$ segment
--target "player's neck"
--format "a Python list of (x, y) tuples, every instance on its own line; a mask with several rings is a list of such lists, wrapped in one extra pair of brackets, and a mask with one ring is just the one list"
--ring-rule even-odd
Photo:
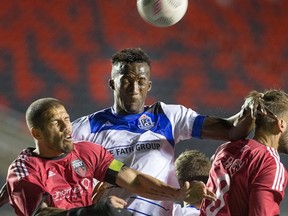
[(270, 134), (268, 135), (264, 133), (258, 132), (258, 133), (256, 132), (253, 138), (255, 140), (261, 144), (265, 145), (266, 146), (272, 147), (276, 149), (278, 148), (279, 136), (280, 135), (274, 135)]
[(62, 156), (66, 154), (64, 153), (51, 151), (43, 150), (37, 146), (36, 147), (33, 151), (33, 155), (38, 156), (36, 157), (47, 158), (57, 158)]

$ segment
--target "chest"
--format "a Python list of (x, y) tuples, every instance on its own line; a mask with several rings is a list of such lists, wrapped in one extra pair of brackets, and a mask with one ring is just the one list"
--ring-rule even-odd
[(93, 179), (92, 173), (90, 171), (88, 166), (82, 161), (78, 159), (68, 161), (64, 161), (56, 162), (47, 164), (40, 170), (42, 178), (42, 182), (43, 186), (51, 196), (53, 205), (60, 207), (67, 208), (67, 204), (68, 205), (74, 202), (85, 201), (85, 204), (89, 204), (87, 203), (86, 197), (91, 197), (92, 193)]

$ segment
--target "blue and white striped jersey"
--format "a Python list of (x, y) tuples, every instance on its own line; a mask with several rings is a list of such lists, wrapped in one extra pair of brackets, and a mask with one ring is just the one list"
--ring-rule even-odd
[[(80, 118), (73, 122), (73, 136), (74, 140), (86, 140), (101, 145), (113, 154), (115, 158), (121, 161), (128, 166), (142, 172), (150, 175), (162, 181), (175, 187), (179, 187), (174, 167), (174, 151), (175, 145), (181, 140), (191, 139), (193, 128), (193, 133), (201, 131), (203, 121), (203, 117), (198, 114), (193, 110), (180, 105), (167, 105), (162, 102), (158, 102), (150, 106), (146, 106), (143, 113), (127, 115), (120, 115), (115, 113), (112, 107), (94, 113)], [(159, 216), (163, 215), (167, 216), (172, 215), (173, 209), (173, 202), (148, 200), (148, 199), (129, 193), (123, 189), (116, 187), (107, 190), (106, 196), (115, 195), (124, 198), (128, 203), (128, 208), (137, 215), (152, 215)]]

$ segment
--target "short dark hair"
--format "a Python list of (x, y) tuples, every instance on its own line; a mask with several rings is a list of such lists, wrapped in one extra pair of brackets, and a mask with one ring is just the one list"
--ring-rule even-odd
[(28, 128), (32, 128), (32, 127), (36, 128), (43, 129), (43, 124), (45, 119), (43, 114), (47, 111), (54, 107), (64, 106), (60, 101), (54, 98), (42, 98), (35, 101), (30, 105), (26, 111), (26, 121)]
[(127, 49), (123, 49), (113, 55), (111, 60), (112, 62), (112, 64), (120, 63), (120, 62), (128, 64), (133, 63), (147, 63), (151, 68), (151, 64), (149, 56), (140, 48), (125, 48)]
[(211, 163), (209, 158), (203, 153), (197, 150), (186, 150), (179, 155), (175, 161), (176, 174), (178, 178), (179, 182), (181, 186), (186, 182), (184, 181), (188, 181), (190, 182), (195, 180), (199, 181), (203, 181), (205, 184), (207, 181), (209, 176), (209, 172), (211, 167)]

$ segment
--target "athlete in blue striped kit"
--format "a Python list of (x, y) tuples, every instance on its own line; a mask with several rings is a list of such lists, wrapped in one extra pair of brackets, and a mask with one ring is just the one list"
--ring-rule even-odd
[[(228, 119), (217, 118), (213, 117), (200, 115), (193, 110), (180, 105), (169, 105), (162, 102), (157, 102), (151, 105), (145, 105), (145, 101), (147, 94), (151, 89), (152, 85), (150, 78), (150, 73), (151, 67), (149, 57), (139, 48), (122, 49), (121, 51), (112, 56), (112, 68), (111, 77), (109, 84), (114, 93), (114, 105), (111, 107), (80, 118), (73, 122), (73, 136), (74, 140), (87, 140), (101, 145), (114, 155), (115, 158), (123, 162), (128, 166), (140, 171), (151, 175), (175, 187), (179, 187), (178, 181), (175, 173), (174, 162), (174, 149), (176, 144), (181, 140), (186, 140), (192, 137), (225, 140), (233, 140), (247, 136), (252, 129), (253, 115), (258, 107), (258, 103), (251, 99), (245, 102), (240, 112), (236, 115)], [(116, 195), (124, 199), (128, 202), (128, 209), (138, 216), (145, 216), (149, 215), (158, 216), (168, 216), (173, 215), (173, 202), (149, 200), (128, 192), (121, 188), (112, 186), (104, 192), (104, 197), (111, 195)], [(237, 119), (237, 127), (233, 126)]]

